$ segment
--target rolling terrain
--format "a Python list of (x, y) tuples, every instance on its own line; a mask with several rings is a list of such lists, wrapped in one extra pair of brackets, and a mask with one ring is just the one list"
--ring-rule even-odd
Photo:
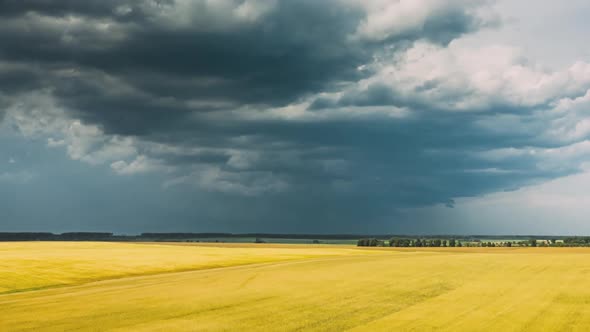
[(324, 246), (249, 244), (164, 244), (31, 242), (31, 243), (0, 243), (0, 331), (55, 331), (76, 330), (145, 331), (304, 330), (327, 331), (356, 330), (451, 331), (529, 331), (550, 330), (581, 331), (590, 329), (590, 248), (460, 248), (362, 249), (346, 246)]

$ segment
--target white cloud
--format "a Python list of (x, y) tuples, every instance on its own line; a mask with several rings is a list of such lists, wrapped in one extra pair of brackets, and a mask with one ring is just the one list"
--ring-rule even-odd
[(483, 13), (490, 11), (481, 8), (486, 1), (444, 0), (401, 0), (397, 1), (385, 0), (359, 0), (354, 2), (365, 8), (367, 12), (367, 17), (358, 28), (356, 35), (361, 38), (377, 41), (383, 40), (394, 37), (403, 37), (411, 35), (423, 35), (427, 25), (430, 21), (435, 21), (440, 17), (454, 16), (451, 14), (456, 13), (458, 19), (465, 19), (468, 17), (478, 17), (481, 21), (481, 25), (493, 17), (489, 13), (486, 17)]
[(463, 46), (460, 40), (452, 43), (446, 48), (422, 42), (417, 43), (391, 63), (382, 64), (376, 75), (360, 83), (365, 89), (374, 84), (382, 84), (392, 89), (397, 97), (409, 103), (425, 103), (433, 108), (460, 111), (483, 110), (496, 106), (532, 107), (545, 105), (565, 97), (583, 95), (590, 87), (590, 63), (576, 62), (568, 68), (556, 71), (548, 71), (523, 56), (520, 50), (514, 47), (495, 45), (475, 48)]
[(52, 148), (65, 146), (66, 144), (65, 140), (61, 139), (56, 139), (52, 137), (51, 137), (47, 139), (47, 146)]
[(135, 156), (137, 152), (134, 138), (114, 135), (106, 135), (98, 126), (86, 124), (77, 119), (69, 117), (64, 110), (56, 105), (55, 101), (49, 92), (35, 92), (19, 96), (19, 101), (8, 109), (6, 121), (10, 123), (26, 137), (46, 137), (48, 147), (65, 147), (68, 155), (71, 159), (78, 160), (95, 165), (103, 164), (107, 162)]
[[(235, 149), (218, 149), (194, 146), (190, 147), (143, 142), (132, 137), (105, 134), (101, 128), (95, 125), (85, 124), (79, 120), (71, 117), (62, 109), (57, 106), (49, 93), (32, 93), (21, 98), (21, 102), (9, 110), (7, 120), (26, 137), (45, 137), (48, 146), (53, 148), (64, 147), (69, 158), (93, 165), (101, 165), (108, 164), (114, 173), (120, 175), (133, 175), (149, 173), (165, 173), (172, 177), (164, 185), (192, 184), (208, 191), (231, 193), (249, 196), (285, 191), (288, 186), (286, 181), (270, 172), (261, 172), (247, 169), (256, 167), (258, 152)], [(167, 165), (163, 160), (149, 156), (158, 154), (181, 157), (198, 157), (209, 153), (224, 154), (229, 157), (227, 164), (228, 171), (216, 166), (191, 166), (183, 167)], [(4, 182), (29, 182), (34, 176), (28, 173), (5, 173), (0, 180)]]
[(122, 175), (130, 175), (146, 173), (153, 172), (163, 172), (170, 169), (162, 161), (148, 158), (144, 155), (140, 155), (130, 162), (122, 160), (117, 161), (112, 163), (110, 166), (117, 174)]

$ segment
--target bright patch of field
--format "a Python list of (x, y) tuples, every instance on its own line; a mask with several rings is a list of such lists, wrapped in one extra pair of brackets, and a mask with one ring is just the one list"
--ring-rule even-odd
[[(357, 250), (349, 247), (325, 247), (265, 245), (181, 246), (129, 244), (120, 249), (121, 244), (102, 244), (68, 243), (60, 254), (96, 259), (108, 269), (108, 261), (101, 257), (110, 256), (111, 250), (131, 255), (121, 259), (119, 267), (136, 259), (142, 261), (141, 252), (163, 260), (162, 264), (171, 264), (176, 260), (191, 261), (180, 254), (186, 250), (204, 253), (222, 251), (226, 261), (238, 257), (257, 255), (269, 259), (287, 249), (290, 255), (300, 252), (299, 259), (258, 264), (201, 270), (108, 280), (67, 287), (0, 295), (0, 331), (54, 331), (77, 330), (150, 331), (236, 331), (244, 330), (283, 331), (307, 330), (324, 331), (358, 330), (439, 331), (585, 331), (590, 329), (590, 250), (583, 248), (438, 248)], [(35, 247), (49, 244), (31, 243), (27, 252), (34, 257)], [(91, 246), (92, 255), (84, 255), (77, 247)], [(46, 252), (56, 260), (59, 254)], [(54, 271), (49, 262), (45, 271)], [(35, 272), (42, 276), (45, 270), (39, 269)], [(12, 244), (6, 244), (5, 250), (10, 250)]]
[(289, 260), (293, 260), (320, 257), (360, 253), (356, 249), (338, 250), (328, 247), (310, 247), (304, 250), (278, 246), (274, 247), (245, 247), (240, 250), (234, 250), (222, 245), (198, 246), (155, 244), (88, 242), (20, 242), (16, 243), (0, 242), (0, 294), (82, 283), (92, 281), (167, 272), (173, 272)]

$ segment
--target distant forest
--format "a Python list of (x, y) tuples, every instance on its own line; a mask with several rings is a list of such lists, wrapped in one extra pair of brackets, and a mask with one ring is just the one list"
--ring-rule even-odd
[(343, 234), (283, 234), (261, 233), (145, 233), (134, 235), (119, 235), (109, 232), (68, 232), (59, 234), (47, 232), (0, 232), (0, 241), (135, 241), (139, 242), (150, 241), (194, 241), (214, 239), (224, 238), (229, 239), (256, 239), (252, 242), (264, 242), (264, 239), (303, 239), (313, 241), (310, 243), (322, 243), (318, 240), (358, 240), (357, 245), (362, 246), (420, 247), (451, 247), (474, 246), (480, 247), (517, 246), (590, 246), (590, 236), (575, 236), (499, 235), (495, 236), (481, 235), (458, 236), (454, 235), (418, 236), (406, 235), (365, 235)]

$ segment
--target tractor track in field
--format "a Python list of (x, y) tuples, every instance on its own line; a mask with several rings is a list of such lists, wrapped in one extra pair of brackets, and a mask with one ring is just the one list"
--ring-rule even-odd
[(44, 291), (48, 291), (58, 289), (63, 290), (69, 288), (73, 289), (86, 286), (93, 284), (100, 284), (125, 280), (142, 280), (148, 278), (168, 277), (174, 275), (189, 275), (195, 273), (204, 273), (210, 271), (228, 270), (259, 268), (267, 268), (312, 262), (319, 262), (343, 259), (358, 258), (365, 257), (363, 258), (381, 257), (391, 255), (391, 253), (385, 252), (381, 253), (373, 253), (365, 255), (353, 255), (349, 256), (345, 255), (339, 256), (315, 257), (297, 258), (280, 260), (265, 262), (247, 263), (225, 266), (222, 264), (203, 267), (189, 267), (185, 269), (180, 269), (168, 271), (161, 271), (150, 273), (145, 273), (122, 275), (103, 278), (90, 279), (77, 283), (57, 284), (31, 288), (18, 289), (2, 292), (0, 292), (0, 301), (11, 295), (25, 294), (34, 293), (38, 294)]

